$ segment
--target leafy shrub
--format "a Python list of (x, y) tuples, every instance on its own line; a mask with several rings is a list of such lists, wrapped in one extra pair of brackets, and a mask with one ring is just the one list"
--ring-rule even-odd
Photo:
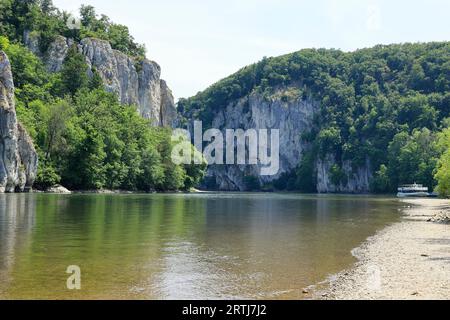
[(41, 164), (39, 167), (38, 172), (34, 186), (39, 190), (44, 190), (44, 191), (60, 183), (61, 181), (61, 177), (57, 174), (56, 169), (50, 166), (46, 166)]

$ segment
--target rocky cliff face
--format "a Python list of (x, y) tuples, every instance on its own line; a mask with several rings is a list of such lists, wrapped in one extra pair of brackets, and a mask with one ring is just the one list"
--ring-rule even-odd
[[(212, 122), (212, 128), (227, 129), (279, 129), (280, 139), (280, 169), (277, 175), (271, 176), (260, 176), (261, 166), (214, 165), (208, 167), (207, 178), (209, 185), (213, 181), (219, 190), (230, 191), (245, 191), (247, 187), (245, 177), (252, 177), (257, 179), (261, 185), (275, 181), (284, 173), (289, 173), (299, 165), (306, 151), (310, 150), (311, 146), (302, 139), (302, 134), (308, 133), (314, 128), (313, 120), (316, 113), (319, 109), (319, 103), (310, 98), (305, 99), (299, 98), (286, 101), (280, 98), (283, 94), (283, 89), (279, 89), (271, 98), (267, 99), (255, 93), (227, 106), (227, 108), (216, 114)], [(348, 180), (337, 186), (332, 183), (330, 176), (330, 170), (337, 163), (333, 155), (329, 155), (324, 159), (317, 159), (315, 165), (315, 172), (318, 192), (325, 193), (343, 192), (348, 193), (364, 193), (369, 191), (369, 183), (371, 176), (370, 164), (368, 161), (365, 167), (353, 169), (349, 161), (345, 162), (342, 168)]]
[(0, 192), (29, 191), (34, 183), (37, 173), (38, 157), (31, 140), (23, 127), (18, 123), (15, 110), (14, 97), (14, 86), (10, 63), (5, 53), (0, 52)]
[(226, 166), (218, 165), (210, 166), (207, 173), (208, 179), (214, 179), (219, 190), (246, 191), (245, 177), (256, 177), (262, 185), (280, 178), (281, 174), (289, 172), (299, 164), (304, 153), (310, 146), (301, 140), (301, 135), (310, 131), (313, 125), (313, 119), (318, 106), (312, 99), (304, 100), (297, 99), (289, 102), (284, 102), (279, 99), (266, 99), (258, 94), (253, 94), (230, 105), (216, 115), (212, 123), (212, 128), (227, 129), (269, 129), (279, 129), (280, 141), (280, 168), (277, 175), (271, 176), (260, 176), (261, 165), (247, 166), (230, 165)]
[(161, 79), (160, 83), (161, 93), (161, 105), (160, 112), (161, 125), (165, 127), (170, 127), (174, 128), (177, 126), (179, 117), (177, 111), (172, 92), (165, 81)]
[[(145, 118), (150, 120), (156, 126), (169, 126), (176, 122), (176, 108), (173, 97), (166, 83), (160, 79), (161, 70), (158, 64), (149, 60), (138, 61), (117, 50), (113, 50), (109, 42), (91, 38), (87, 38), (76, 44), (80, 53), (84, 55), (91, 70), (96, 70), (103, 80), (105, 87), (108, 91), (117, 93), (122, 104), (136, 105), (140, 114)], [(45, 53), (40, 52), (38, 40), (30, 33), (25, 33), (25, 42), (29, 49), (43, 60), (49, 72), (57, 72), (61, 69), (69, 48), (74, 44), (73, 40), (58, 36)]]
[(342, 168), (345, 178), (339, 185), (335, 185), (332, 181), (330, 172), (332, 168), (336, 163), (334, 155), (329, 154), (323, 159), (319, 159), (316, 161), (317, 179), (317, 189), (319, 193), (368, 193), (370, 190), (370, 181), (372, 178), (372, 172), (370, 162), (367, 158), (365, 166), (353, 168), (350, 161), (344, 161)]
[[(245, 191), (247, 186), (246, 177), (256, 178), (263, 185), (279, 179), (283, 173), (289, 173), (299, 165), (305, 153), (311, 146), (301, 139), (302, 133), (309, 133), (313, 127), (313, 118), (319, 107), (319, 103), (310, 98), (283, 99), (289, 88), (281, 88), (268, 99), (259, 94), (254, 93), (229, 105), (215, 116), (212, 122), (212, 127), (222, 129), (280, 129), (280, 170), (276, 176), (260, 176), (261, 166), (215, 165), (210, 166), (207, 173), (208, 181), (213, 181), (218, 189), (230, 191)], [(117, 93), (122, 103), (136, 105), (140, 114), (145, 118), (149, 119), (157, 126), (177, 127), (178, 115), (172, 94), (165, 81), (160, 79), (161, 68), (154, 62), (147, 60), (138, 62), (117, 50), (113, 50), (108, 42), (96, 39), (88, 38), (75, 45), (84, 56), (91, 70), (95, 69), (100, 75), (108, 91)], [(341, 192), (350, 193), (369, 193), (369, 184), (372, 177), (370, 162), (359, 168), (353, 168), (349, 160), (339, 165), (347, 179), (338, 185), (333, 184), (330, 171), (337, 162), (334, 155), (328, 155), (323, 159), (317, 159), (314, 167), (318, 192), (325, 193)], [(39, 52), (39, 42), (30, 34), (25, 34), (25, 43), (36, 54), (42, 58), (50, 72), (56, 72), (60, 70), (69, 49), (75, 42), (60, 36), (52, 43), (45, 54)]]

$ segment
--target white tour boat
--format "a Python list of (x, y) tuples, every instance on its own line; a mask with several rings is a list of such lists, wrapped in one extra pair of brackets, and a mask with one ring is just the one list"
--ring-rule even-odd
[(397, 196), (401, 198), (406, 197), (426, 197), (430, 196), (429, 191), (429, 189), (420, 184), (416, 184), (408, 185), (404, 185), (398, 188), (398, 192)]

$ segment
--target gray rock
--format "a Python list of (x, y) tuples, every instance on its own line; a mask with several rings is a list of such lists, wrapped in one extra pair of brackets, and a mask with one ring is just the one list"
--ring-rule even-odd
[(318, 159), (316, 163), (317, 177), (317, 189), (319, 193), (368, 193), (370, 190), (370, 181), (372, 178), (372, 173), (369, 159), (366, 160), (365, 166), (353, 169), (350, 161), (344, 161), (342, 168), (347, 180), (346, 183), (342, 183), (339, 185), (334, 185), (331, 181), (330, 172), (331, 168), (337, 163), (333, 154), (329, 154), (323, 159)]
[[(299, 165), (305, 153), (310, 150), (311, 145), (302, 139), (302, 134), (309, 133), (314, 127), (314, 117), (319, 109), (319, 103), (310, 97), (304, 99), (300, 97), (287, 100), (281, 98), (284, 92), (289, 91), (293, 88), (280, 88), (269, 98), (264, 98), (261, 94), (253, 93), (229, 105), (214, 116), (212, 123), (212, 128), (227, 129), (280, 129), (280, 169), (277, 175), (271, 176), (260, 176), (260, 166), (216, 165), (209, 166), (207, 173), (208, 180), (213, 180), (219, 190), (228, 191), (246, 191), (245, 176), (252, 176), (257, 178), (262, 185), (275, 181), (284, 173), (290, 173)], [(369, 184), (372, 176), (370, 163), (367, 159), (365, 166), (353, 169), (350, 161), (343, 162), (343, 170), (347, 178), (347, 183), (336, 186), (330, 181), (330, 170), (336, 161), (333, 155), (329, 155), (322, 159), (318, 159), (315, 164), (315, 174), (319, 193), (332, 193), (336, 192), (353, 193), (369, 193)]]
[(0, 192), (29, 191), (33, 184), (36, 177), (38, 161), (38, 157), (31, 140), (23, 127), (18, 123), (16, 115), (14, 99), (14, 86), (10, 63), (5, 53), (0, 51)]
[(71, 194), (72, 192), (66, 188), (60, 185), (56, 185), (52, 187), (47, 189), (46, 191), (47, 193), (62, 194)]
[(245, 191), (246, 187), (244, 179), (245, 176), (255, 176), (261, 184), (269, 183), (279, 178), (282, 174), (290, 171), (298, 166), (304, 154), (311, 146), (301, 139), (301, 135), (310, 131), (313, 126), (313, 119), (319, 105), (311, 99), (304, 100), (298, 99), (285, 102), (278, 98), (266, 99), (259, 94), (254, 93), (249, 96), (241, 99), (235, 103), (230, 104), (227, 108), (216, 114), (212, 123), (212, 128), (229, 129), (280, 129), (280, 169), (275, 176), (260, 176), (261, 165), (246, 166), (228, 165), (230, 166), (215, 165), (209, 167), (207, 176), (215, 178), (219, 190), (236, 191)]
[(36, 151), (32, 140), (22, 125), (18, 122), (18, 134), (19, 132), (18, 141), (18, 146), (19, 156), (23, 165), (24, 172), (25, 178), (25, 184), (20, 186), (20, 190), (27, 192), (31, 191), (33, 185), (35, 181), (37, 175), (38, 165), (38, 156)]
[[(139, 61), (119, 51), (112, 49), (109, 42), (93, 38), (85, 38), (77, 46), (79, 51), (86, 57), (86, 61), (91, 70), (95, 69), (103, 80), (106, 90), (117, 94), (121, 103), (136, 106), (141, 116), (151, 121), (154, 126), (171, 126), (176, 120), (176, 109), (173, 96), (166, 83), (160, 79), (161, 69), (157, 63), (146, 59)], [(43, 60), (49, 72), (57, 72), (61, 70), (65, 58), (69, 49), (74, 43), (71, 39), (58, 36), (45, 53), (40, 52), (38, 39), (31, 32), (26, 32), (24, 38), (28, 48)]]
[(161, 125), (165, 127), (170, 127), (175, 128), (178, 124), (178, 115), (172, 92), (169, 88), (164, 80), (161, 80), (160, 84), (161, 86)]
[(38, 34), (35, 32), (25, 31), (24, 34), (24, 43), (28, 49), (36, 55), (40, 55), (40, 51), (39, 38)]
[(437, 213), (430, 219), (427, 221), (432, 222), (446, 224), (450, 224), (450, 209), (446, 208), (448, 209), (441, 211)]

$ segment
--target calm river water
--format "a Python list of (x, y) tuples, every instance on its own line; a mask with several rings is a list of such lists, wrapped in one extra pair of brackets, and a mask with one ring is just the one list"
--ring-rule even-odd
[[(81, 195), (16, 194), (0, 195), (0, 298), (39, 299), (220, 299), (242, 298), (257, 299), (303, 299), (302, 289), (350, 266), (355, 261), (350, 252), (378, 230), (400, 218), (399, 203), (396, 199), (364, 196), (330, 196), (283, 194), (232, 194)], [(66, 286), (66, 270), (71, 264), (81, 268), (81, 290), (69, 291)]]

